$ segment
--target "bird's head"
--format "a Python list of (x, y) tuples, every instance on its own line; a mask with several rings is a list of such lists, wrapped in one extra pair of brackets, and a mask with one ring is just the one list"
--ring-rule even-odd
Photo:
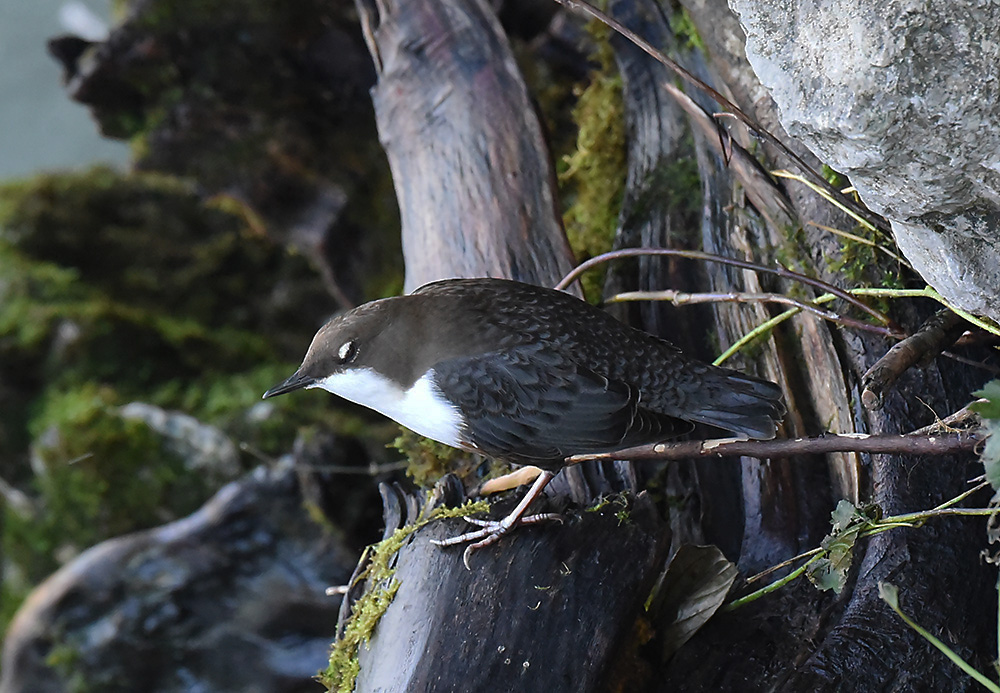
[(330, 320), (315, 335), (299, 368), (287, 379), (264, 393), (264, 399), (306, 388), (324, 387), (338, 376), (355, 371), (375, 370), (384, 371), (392, 366), (400, 345), (394, 344), (389, 333), (394, 299), (385, 299), (363, 305)]

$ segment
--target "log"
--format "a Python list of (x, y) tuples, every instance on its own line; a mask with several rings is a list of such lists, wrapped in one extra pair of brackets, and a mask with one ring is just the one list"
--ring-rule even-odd
[(378, 81), (372, 92), (379, 134), (389, 160), (400, 209), (407, 292), (432, 280), (453, 277), (495, 276), (551, 286), (572, 267), (572, 255), (557, 214), (553, 172), (542, 131), (505, 36), (493, 11), (484, 0), (398, 1), (357, 0), (364, 32), (376, 66)]
[[(494, 549), (473, 554), (471, 571), (461, 566), (461, 548), (443, 550), (429, 542), (463, 532), (461, 520), (434, 523), (415, 533), (398, 553), (395, 576), (402, 585), (360, 655), (361, 672), (355, 691), (418, 691), (605, 691), (620, 661), (637, 644), (633, 631), (643, 605), (665, 560), (671, 537), (648, 494), (641, 493), (625, 506), (612, 502), (593, 512), (568, 513), (565, 522), (523, 529)], [(498, 519), (513, 507), (516, 497), (497, 504), (492, 515)], [(397, 528), (387, 523), (387, 535)]]

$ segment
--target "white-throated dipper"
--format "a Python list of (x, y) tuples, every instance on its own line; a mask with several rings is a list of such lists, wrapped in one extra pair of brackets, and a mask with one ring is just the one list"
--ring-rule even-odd
[[(448, 279), (425, 285), (409, 295), (372, 301), (332, 319), (317, 332), (298, 371), (263, 395), (267, 398), (303, 388), (320, 388), (377, 411), (421, 435), (455, 447), (520, 464), (529, 464), (555, 472), (570, 455), (609, 451), (662, 440), (690, 429), (690, 422), (708, 424), (749, 438), (772, 439), (784, 410), (779, 387), (774, 383), (691, 359), (667, 341), (625, 325), (603, 311), (564, 292), (506, 279)], [(483, 539), (469, 549), (491, 543), (521, 519), (529, 503), (553, 475), (541, 475), (527, 497), (509, 517), (447, 543)]]

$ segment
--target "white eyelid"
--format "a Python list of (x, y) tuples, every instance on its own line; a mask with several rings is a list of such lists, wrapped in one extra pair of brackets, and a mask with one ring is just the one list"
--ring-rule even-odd
[(338, 358), (342, 361), (346, 361), (351, 355), (355, 348), (355, 340), (349, 340), (342, 345), (338, 351)]

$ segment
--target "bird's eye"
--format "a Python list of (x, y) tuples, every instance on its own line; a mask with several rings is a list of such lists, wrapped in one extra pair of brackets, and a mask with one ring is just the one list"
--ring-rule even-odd
[(341, 364), (345, 364), (354, 360), (357, 355), (357, 347), (356, 340), (349, 340), (342, 345), (338, 351), (338, 358)]

